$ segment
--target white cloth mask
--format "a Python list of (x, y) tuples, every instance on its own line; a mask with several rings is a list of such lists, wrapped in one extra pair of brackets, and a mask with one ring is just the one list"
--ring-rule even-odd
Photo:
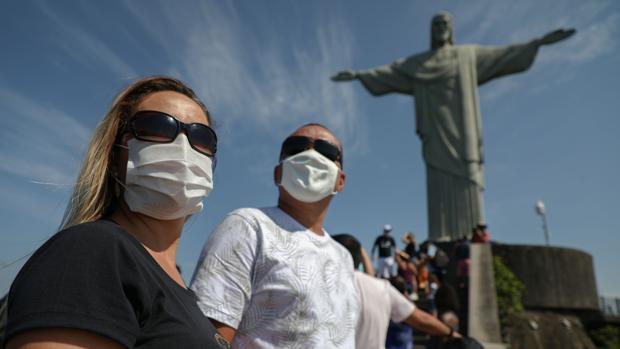
[(132, 139), (128, 140), (128, 160), (124, 188), (124, 199), (131, 211), (141, 213), (157, 219), (170, 220), (188, 216), (202, 210), (203, 206), (202, 200), (212, 191), (213, 185), (212, 158), (198, 152), (192, 148), (185, 134), (180, 133), (172, 143), (156, 143)]
[(335, 163), (313, 149), (309, 149), (300, 153), (291, 156), (285, 159), (281, 163), (281, 178), (280, 185), (294, 198), (300, 201), (308, 203), (316, 202), (330, 195), (335, 195), (334, 187), (339, 173), (339, 168)]

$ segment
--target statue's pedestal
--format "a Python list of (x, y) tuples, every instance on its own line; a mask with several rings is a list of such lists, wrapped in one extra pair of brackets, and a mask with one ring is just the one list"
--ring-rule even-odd
[(594, 345), (588, 337), (583, 325), (600, 313), (592, 256), (585, 252), (570, 248), (544, 246), (493, 244), (492, 249), (493, 255), (501, 257), (504, 263), (524, 285), (523, 298), (524, 313), (516, 314), (510, 318), (506, 333), (513, 349), (553, 349), (558, 348), (595, 349)]
[(513, 245), (496, 243), (492, 245), (493, 255), (501, 257), (504, 263), (525, 286), (523, 294), (523, 304), (526, 309), (533, 310), (585, 312), (599, 312), (597, 291), (592, 256), (586, 252), (570, 248), (528, 245)]
[[(471, 262), (467, 296), (461, 299), (461, 321), (464, 326), (460, 330), (483, 343), (485, 348), (503, 348), (500, 329), (493, 264), (493, 256), (500, 256), (503, 262), (525, 286), (523, 292), (523, 305), (526, 312), (515, 317), (511, 327), (506, 332), (513, 348), (540, 349), (566, 348), (560, 344), (572, 341), (584, 344), (574, 348), (591, 348), (584, 326), (588, 326), (593, 320), (601, 317), (598, 305), (598, 298), (592, 256), (585, 252), (571, 248), (525, 245), (513, 245), (496, 243), (488, 244), (471, 243), (470, 248)], [(451, 260), (445, 280), (456, 288), (458, 283), (455, 275), (456, 261)], [(455, 242), (439, 242), (438, 246), (449, 254), (454, 250)], [(528, 324), (531, 316), (542, 319), (538, 326)], [(532, 343), (539, 343), (535, 347)]]
[(597, 348), (587, 335), (582, 323), (578, 317), (573, 315), (560, 314), (551, 312), (542, 312), (527, 311), (512, 316), (509, 320), (510, 326), (507, 333), (511, 343), (511, 348), (516, 349), (552, 349), (556, 348), (587, 349), (593, 349)]

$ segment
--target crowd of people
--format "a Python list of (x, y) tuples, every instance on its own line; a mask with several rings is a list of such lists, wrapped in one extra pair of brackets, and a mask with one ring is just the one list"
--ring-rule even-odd
[[(386, 279), (407, 298), (420, 305), (431, 314), (450, 326), (457, 332), (467, 304), (469, 271), (470, 263), (470, 243), (489, 243), (489, 235), (486, 224), (481, 223), (472, 228), (471, 236), (463, 236), (453, 244), (438, 244), (427, 240), (418, 245), (415, 234), (411, 232), (405, 232), (402, 237), (403, 249), (399, 248), (392, 234), (392, 225), (386, 224), (383, 228), (383, 233), (376, 238), (371, 250), (371, 255), (377, 266), (374, 276)], [(408, 341), (412, 335), (410, 327), (401, 322), (390, 322), (386, 345), (386, 349), (409, 348), (401, 344)], [(446, 282), (447, 267), (454, 266), (455, 283)], [(431, 348), (438, 347), (434, 337), (431, 341)]]
[(177, 249), (185, 222), (203, 209), (203, 201), (213, 189), (213, 173), (216, 167), (217, 137), (209, 110), (190, 88), (175, 78), (157, 76), (139, 80), (120, 92), (102, 122), (96, 127), (60, 229), (30, 257), (15, 279), (9, 292), (4, 343), (8, 349), (69, 348), (380, 348), (412, 348), (411, 328), (430, 334), (439, 345), (459, 342), (462, 337), (450, 317), (437, 318), (440, 309), (421, 310), (412, 300), (424, 292), (436, 300), (441, 292), (442, 253), (431, 241), (417, 247), (413, 234), (406, 234), (404, 251), (398, 251), (389, 226), (384, 227), (384, 236), (376, 243), (379, 253), (378, 276), (388, 277), (390, 281), (375, 277), (371, 259), (353, 235), (330, 235), (323, 226), (333, 195), (344, 190), (346, 181), (342, 142), (325, 126), (313, 123), (299, 127), (283, 140), (279, 155), (274, 154), (274, 179), (278, 192), (277, 204), (267, 208), (240, 208), (229, 213), (211, 233), (201, 253), (189, 286), (182, 278), (176, 262)]

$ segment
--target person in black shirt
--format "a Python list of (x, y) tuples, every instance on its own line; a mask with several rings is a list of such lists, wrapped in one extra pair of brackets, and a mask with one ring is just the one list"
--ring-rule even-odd
[(402, 237), (402, 241), (405, 245), (405, 249), (404, 250), (410, 257), (411, 262), (415, 263), (417, 261), (418, 251), (418, 247), (415, 234), (414, 234), (410, 232), (406, 232)]
[(391, 235), (392, 228), (390, 224), (386, 224), (383, 229), (383, 234), (377, 237), (371, 250), (371, 255), (374, 259), (375, 252), (378, 248), (378, 254), (379, 260), (377, 270), (377, 276), (388, 279), (393, 276), (395, 276), (394, 267), (395, 260), (394, 259), (394, 254), (396, 249), (396, 245), (395, 241)]
[(8, 349), (30, 348), (230, 348), (198, 307), (195, 295), (186, 286), (176, 266), (176, 253), (183, 226), (188, 217), (202, 209), (202, 201), (213, 188), (213, 172), (217, 140), (208, 111), (192, 90), (178, 80), (165, 77), (152, 77), (137, 81), (119, 94), (105, 118), (96, 129), (62, 223), (62, 229), (37, 250), (20, 271), (10, 288), (5, 343)]

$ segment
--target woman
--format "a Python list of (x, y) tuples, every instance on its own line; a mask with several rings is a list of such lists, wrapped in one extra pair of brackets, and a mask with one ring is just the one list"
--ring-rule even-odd
[(410, 257), (407, 253), (402, 251), (398, 251), (395, 255), (395, 257), (397, 268), (397, 273), (405, 282), (406, 286), (406, 290), (408, 294), (412, 300), (417, 300), (417, 277), (418, 271), (414, 263), (412, 263)]
[(410, 257), (411, 262), (415, 263), (417, 260), (418, 251), (418, 247), (416, 242), (416, 238), (414, 234), (409, 232), (406, 232), (403, 236), (401, 240), (405, 244), (405, 248), (404, 250)]
[(183, 226), (188, 217), (202, 209), (202, 199), (211, 192), (217, 140), (208, 111), (192, 90), (176, 79), (164, 77), (152, 77), (138, 81), (121, 92), (94, 134), (62, 224), (63, 230), (53, 236), (26, 263), (14, 281), (9, 295), (8, 318), (6, 337), (9, 349), (64, 348), (223, 348), (228, 347), (196, 305), (194, 295), (186, 286), (176, 267), (176, 251)]

